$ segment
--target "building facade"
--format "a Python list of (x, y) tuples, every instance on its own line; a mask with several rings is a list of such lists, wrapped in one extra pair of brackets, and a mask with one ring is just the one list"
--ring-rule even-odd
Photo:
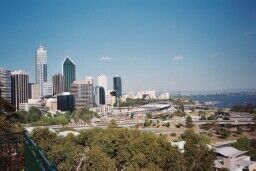
[(31, 107), (35, 107), (41, 110), (41, 111), (44, 110), (45, 110), (45, 106), (44, 102), (40, 99), (28, 99), (28, 102), (26, 103), (20, 103), (20, 107), (19, 105), (20, 110), (24, 110), (29, 111), (29, 110)]
[(96, 105), (104, 105), (105, 103), (105, 91), (103, 87), (97, 86), (96, 85), (94, 94), (95, 96), (95, 101)]
[(71, 59), (67, 57), (64, 61), (63, 64), (62, 73), (64, 77), (64, 90), (65, 92), (69, 92), (70, 90), (71, 85), (76, 79), (76, 73), (75, 64)]
[(63, 91), (64, 93), (64, 76), (61, 74), (57, 74), (52, 77), (53, 87), (53, 95), (57, 95), (62, 93)]
[(107, 76), (104, 74), (103, 74), (99, 76), (97, 82), (98, 80), (98, 86), (103, 87), (105, 92), (107, 92), (108, 89), (107, 84)]
[(15, 106), (17, 110), (19, 109), (19, 105), (20, 103), (24, 103), (28, 102), (28, 98), (29, 94), (28, 90), (29, 76), (24, 72), (20, 70), (19, 71), (15, 71), (11, 73), (11, 87), (12, 95), (11, 102), (13, 106)]
[(69, 111), (71, 112), (75, 110), (75, 100), (74, 96), (69, 93), (67, 94), (68, 93), (64, 93), (60, 95), (57, 95), (57, 109), (61, 111)]
[(35, 63), (36, 61), (35, 66), (35, 72), (36, 84), (39, 84), (40, 86), (40, 96), (42, 96), (43, 92), (42, 93), (43, 89), (43, 83), (46, 82), (47, 82), (47, 53), (46, 49), (42, 46), (38, 46), (40, 47), (36, 50), (36, 52), (35, 59), (36, 57)]
[(93, 107), (95, 105), (94, 98), (94, 89), (92, 84), (87, 84), (89, 83), (85, 80), (81, 81), (74, 81), (72, 85), (71, 86), (70, 92), (75, 98), (75, 106), (77, 109), (80, 108), (86, 108)]
[(56, 113), (57, 111), (57, 99), (55, 98), (48, 98), (50, 99), (46, 99), (45, 103), (45, 107), (46, 111), (47, 111), (51, 113)]
[(32, 86), (35, 84), (33, 83), (28, 83), (28, 99), (31, 99), (32, 97)]
[(42, 95), (40, 96), (52, 96), (53, 94), (53, 86), (52, 82), (44, 82), (42, 85)]
[(90, 84), (94, 85), (94, 78), (91, 76), (86, 76), (85, 79), (88, 84)]
[(11, 73), (10, 71), (3, 68), (0, 68), (0, 97), (1, 97), (7, 100), (11, 103)]
[(40, 85), (38, 84), (33, 84), (31, 87), (31, 98), (34, 99), (39, 99), (40, 97)]

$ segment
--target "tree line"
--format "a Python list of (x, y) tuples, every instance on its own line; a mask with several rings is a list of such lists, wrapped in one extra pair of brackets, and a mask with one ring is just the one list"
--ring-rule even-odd
[(214, 159), (215, 157), (213, 151), (206, 146), (204, 138), (190, 130), (185, 133), (182, 137), (187, 142), (185, 146), (185, 152), (181, 153), (177, 148), (172, 146), (168, 141), (166, 136), (160, 135), (158, 136), (152, 133), (148, 133), (142, 132), (136, 129), (117, 128), (113, 122), (112, 125), (105, 129), (97, 128), (81, 131), (79, 135), (75, 136), (71, 134), (65, 137), (58, 137), (57, 133), (51, 132), (46, 128), (35, 129), (32, 134), (33, 138), (46, 154), (51, 161), (56, 164), (59, 170), (74, 170), (78, 168), (81, 170), (149, 170), (174, 170), (181, 171), (185, 170), (196, 171), (202, 171), (213, 170)]

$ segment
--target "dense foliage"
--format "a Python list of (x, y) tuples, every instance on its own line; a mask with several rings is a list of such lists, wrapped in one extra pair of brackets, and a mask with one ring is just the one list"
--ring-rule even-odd
[(147, 104), (156, 102), (159, 100), (153, 99), (135, 99), (127, 98), (125, 102), (121, 102), (120, 105), (120, 107), (134, 107)]
[(236, 143), (233, 144), (234, 147), (240, 150), (247, 151), (248, 151), (248, 155), (252, 158), (250, 159), (254, 161), (256, 160), (256, 139), (248, 139), (247, 137), (243, 136), (239, 138)]
[(80, 122), (80, 121), (88, 123), (89, 122), (90, 122), (93, 117), (97, 117), (99, 116), (95, 113), (86, 108), (79, 109), (75, 111), (72, 113), (67, 112), (65, 113), (57, 113), (53, 115), (49, 113), (42, 113), (39, 109), (35, 107), (31, 107), (28, 112), (23, 110), (15, 112), (14, 114), (17, 121), (21, 123), (30, 124), (34, 126), (38, 126), (57, 125), (67, 125), (70, 121), (71, 119), (75, 121), (73, 122)]
[(115, 128), (111, 126), (106, 129), (97, 128), (83, 131), (76, 137), (70, 134), (66, 137), (62, 138), (58, 137), (56, 133), (52, 133), (47, 129), (36, 129), (32, 134), (34, 139), (47, 155), (57, 166), (59, 170), (74, 170), (78, 168), (85, 170), (178, 170), (213, 170), (213, 160), (214, 156), (210, 150), (202, 143), (206, 141), (200, 138), (202, 137), (193, 132), (189, 132), (184, 136), (187, 142), (185, 154), (183, 154), (175, 147), (171, 146), (171, 143), (167, 141), (166, 137), (162, 135), (158, 136), (152, 133), (145, 133), (135, 129)]
[(73, 112), (71, 116), (74, 120), (75, 122), (79, 122), (81, 120), (88, 123), (88, 122), (92, 121), (91, 120), (94, 116), (97, 117), (98, 117), (97, 114), (91, 111), (87, 108), (80, 108), (82, 109), (78, 109)]

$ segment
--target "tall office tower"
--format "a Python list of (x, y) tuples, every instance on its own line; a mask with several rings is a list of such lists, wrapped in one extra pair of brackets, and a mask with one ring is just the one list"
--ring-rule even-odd
[(40, 97), (40, 85), (38, 84), (33, 84), (31, 88), (31, 91), (32, 97), (30, 98), (35, 99), (39, 99)]
[(64, 77), (64, 90), (65, 92), (69, 92), (70, 90), (71, 85), (76, 79), (75, 63), (69, 58), (68, 57), (64, 60), (63, 64), (62, 73)]
[(75, 106), (76, 108), (93, 107), (95, 103), (94, 102), (94, 91), (93, 86), (92, 84), (88, 84), (88, 82), (84, 80), (80, 81), (75, 81), (72, 83), (70, 91), (71, 95), (74, 95), (75, 99)]
[(43, 83), (42, 87), (43, 85), (42, 90), (42, 95), (40, 96), (52, 96), (53, 94), (53, 86), (52, 82), (43, 82)]
[(28, 99), (31, 99), (32, 97), (32, 86), (35, 84), (33, 83), (28, 83)]
[(19, 109), (19, 105), (20, 103), (24, 103), (28, 102), (28, 93), (29, 95), (28, 89), (29, 75), (24, 72), (20, 70), (19, 71), (15, 71), (11, 73), (11, 84), (12, 96), (11, 101), (12, 105), (16, 107), (17, 111)]
[(91, 76), (86, 76), (85, 79), (86, 80), (88, 84), (93, 84), (94, 86), (94, 78)]
[(61, 74), (56, 74), (52, 77), (53, 87), (53, 95), (57, 95), (62, 93), (63, 91), (64, 93), (64, 76)]
[(98, 79), (98, 86), (100, 86), (104, 88), (106, 94), (107, 90), (108, 92), (107, 85), (107, 76), (104, 74), (103, 74), (99, 76)]
[(114, 89), (116, 92), (116, 97), (118, 97), (118, 98), (122, 96), (122, 88), (121, 77), (117, 76), (116, 75), (113, 79), (113, 85)]
[(11, 73), (10, 71), (3, 68), (0, 68), (0, 97), (1, 97), (7, 100), (11, 103)]
[(95, 88), (95, 101), (96, 105), (104, 105), (105, 103), (105, 91), (103, 87), (97, 86)]
[(42, 96), (43, 92), (42, 94), (43, 86), (43, 82), (47, 82), (47, 53), (46, 49), (42, 46), (40, 45), (38, 49), (37, 48), (35, 58), (36, 58), (35, 63), (35, 69), (36, 75), (35, 75), (36, 80), (36, 84), (39, 84), (40, 86), (40, 96)]
[(116, 92), (115, 94), (117, 107), (119, 107), (120, 101), (120, 97), (122, 97), (122, 88), (121, 77), (117, 76), (116, 75), (113, 79), (113, 87), (115, 92)]

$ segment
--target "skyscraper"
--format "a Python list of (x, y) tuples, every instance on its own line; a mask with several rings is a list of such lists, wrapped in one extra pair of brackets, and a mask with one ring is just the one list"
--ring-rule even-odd
[(94, 84), (94, 78), (91, 76), (86, 76), (85, 79), (87, 82), (87, 83), (95, 85)]
[(88, 81), (84, 80), (80, 80), (82, 81), (75, 81), (72, 83), (70, 91), (71, 95), (74, 95), (75, 99), (75, 106), (76, 108), (93, 107), (95, 103), (94, 100), (94, 92), (93, 85), (88, 83)]
[(53, 95), (57, 95), (62, 93), (63, 91), (64, 93), (64, 76), (61, 74), (56, 74), (52, 77), (53, 87)]
[(10, 103), (11, 101), (11, 73), (10, 71), (3, 68), (0, 68), (0, 96), (5, 99), (9, 101)]
[(33, 83), (28, 83), (28, 99), (31, 99), (32, 97), (32, 86), (35, 84)]
[(40, 96), (42, 96), (43, 92), (42, 94), (43, 86), (43, 82), (47, 82), (47, 53), (46, 49), (42, 46), (40, 45), (38, 49), (37, 48), (35, 58), (36, 58), (35, 63), (35, 68), (36, 66), (35, 70), (36, 74), (35, 76), (36, 80), (36, 84), (39, 84), (40, 86)]
[(19, 105), (20, 103), (24, 103), (28, 102), (28, 97), (29, 93), (28, 91), (29, 75), (24, 72), (20, 70), (19, 71), (15, 71), (11, 73), (11, 86), (12, 96), (11, 101), (12, 105), (16, 107), (16, 109), (19, 109)]
[(75, 65), (73, 61), (69, 58), (68, 57), (64, 60), (63, 64), (62, 73), (64, 77), (64, 90), (65, 92), (69, 92), (70, 90), (71, 85), (76, 79)]
[(95, 88), (95, 101), (96, 105), (104, 105), (105, 103), (105, 92), (103, 87), (97, 86)]
[(103, 74), (99, 76), (98, 79), (98, 86), (103, 87), (105, 91), (105, 93), (108, 91), (107, 86), (107, 76), (104, 74)]
[(118, 98), (122, 96), (122, 88), (121, 77), (117, 76), (116, 75), (113, 79), (113, 87), (116, 92), (116, 97), (118, 97)]

